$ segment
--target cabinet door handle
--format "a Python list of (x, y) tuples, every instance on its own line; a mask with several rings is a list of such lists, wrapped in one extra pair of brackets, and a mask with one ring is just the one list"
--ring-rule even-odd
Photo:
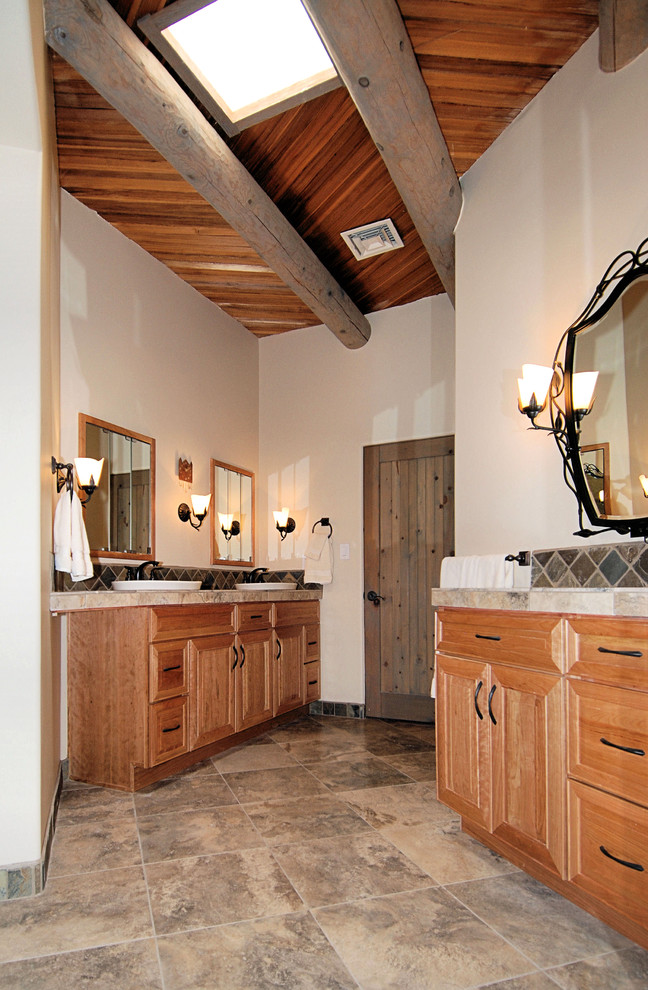
[(483, 639), (487, 640), (496, 641), (500, 641), (502, 636), (497, 635), (475, 634), (475, 638)]
[(319, 682), (316, 680), (312, 680), (308, 682), (309, 686), (313, 686), (317, 684)]
[(282, 650), (281, 646), (281, 642), (279, 638), (277, 636), (277, 649), (276, 660), (280, 660)]
[(478, 704), (478, 696), (483, 685), (483, 682), (480, 680), (477, 685), (474, 695), (474, 705), (476, 713), (479, 719), (483, 721), (483, 715), (480, 710)]
[(600, 850), (604, 855), (619, 864), (627, 868), (640, 872), (644, 872), (644, 867), (640, 864), (622, 860), (616, 857), (607, 851), (604, 846), (600, 845)]
[(497, 722), (493, 714), (492, 709), (492, 700), (497, 686), (495, 683), (491, 688), (488, 697), (488, 713), (491, 720), (494, 725), (497, 725)]
[(635, 755), (641, 756), (645, 756), (645, 751), (638, 748), (626, 747), (609, 741), (601, 736), (600, 741), (603, 745), (614, 748)]
[(244, 665), (245, 661), (245, 652), (244, 647), (241, 643), (240, 647), (241, 655), (240, 669), (242, 669)]
[(163, 668), (163, 672), (167, 672), (183, 668), (181, 664), (177, 665)]
[(615, 655), (633, 657), (640, 658), (643, 656), (643, 652), (639, 650), (616, 650), (603, 647), (599, 645), (598, 652)]
[(233, 649), (235, 657), (235, 660), (233, 665), (231, 669), (234, 670), (236, 667), (238, 663), (238, 651), (236, 645), (233, 645)]
[(308, 645), (310, 646), (317, 645), (317, 640), (313, 640), (315, 641), (308, 641)]
[(181, 724), (177, 724), (176, 726), (162, 729), (162, 733), (167, 733), (176, 731), (181, 728)]

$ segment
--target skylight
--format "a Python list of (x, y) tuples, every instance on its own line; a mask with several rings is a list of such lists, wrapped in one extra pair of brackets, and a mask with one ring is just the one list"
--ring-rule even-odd
[(303, 101), (313, 89), (317, 94), (337, 84), (337, 74), (325, 49), (300, 0), (208, 0), (197, 11), (195, 2), (174, 4), (157, 14), (141, 19), (140, 26), (188, 83), (197, 82), (196, 94), (202, 99), (206, 93), (216, 106), (234, 125), (229, 134), (271, 114)]

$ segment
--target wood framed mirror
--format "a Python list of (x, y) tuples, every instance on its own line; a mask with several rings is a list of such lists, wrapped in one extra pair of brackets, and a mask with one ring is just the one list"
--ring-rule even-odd
[(235, 564), (245, 567), (254, 565), (255, 530), (255, 485), (253, 472), (211, 458), (210, 462), (211, 508), (211, 564)]
[(106, 459), (100, 482), (90, 502), (85, 508), (85, 522), (91, 553), (104, 557), (153, 559), (155, 554), (155, 439), (96, 418), (79, 413), (79, 455)]

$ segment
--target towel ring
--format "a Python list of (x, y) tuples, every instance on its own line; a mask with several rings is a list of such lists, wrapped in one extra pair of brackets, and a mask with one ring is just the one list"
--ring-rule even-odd
[(320, 525), (324, 526), (328, 526), (329, 530), (330, 530), (328, 538), (330, 539), (333, 534), (333, 530), (332, 526), (328, 517), (323, 517), (314, 523), (311, 532), (314, 533), (316, 526)]

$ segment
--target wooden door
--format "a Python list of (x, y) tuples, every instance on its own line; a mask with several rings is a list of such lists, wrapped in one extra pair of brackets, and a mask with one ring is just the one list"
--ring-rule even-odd
[(442, 437), (367, 447), (364, 452), (365, 664), (366, 713), (370, 716), (420, 721), (434, 721), (434, 705), (430, 695), (434, 664), (434, 625), (429, 589), (439, 586), (441, 559), (454, 551), (454, 437)]
[(304, 625), (277, 628), (275, 634), (276, 642), (275, 665), (275, 714), (280, 714), (298, 707), (302, 704), (303, 684), (304, 646)]
[(273, 689), (271, 645), (271, 631), (268, 629), (240, 634), (237, 638), (237, 647), (239, 654), (236, 689), (237, 731), (243, 730), (273, 717)]
[(191, 694), (190, 717), (190, 749), (196, 749), (232, 734), (236, 731), (235, 720), (235, 668), (234, 639), (231, 633), (199, 638), (190, 642), (190, 686)]
[(491, 815), (490, 726), (487, 714), (488, 680), (488, 664), (451, 657), (439, 656), (437, 664), (437, 792), (439, 800), (473, 823), (490, 831)]
[(562, 731), (562, 684), (559, 676), (494, 665), (491, 669), (491, 699), (488, 706), (491, 737), (493, 808), (492, 832), (560, 877), (565, 875), (565, 798), (564, 793), (565, 767)]

